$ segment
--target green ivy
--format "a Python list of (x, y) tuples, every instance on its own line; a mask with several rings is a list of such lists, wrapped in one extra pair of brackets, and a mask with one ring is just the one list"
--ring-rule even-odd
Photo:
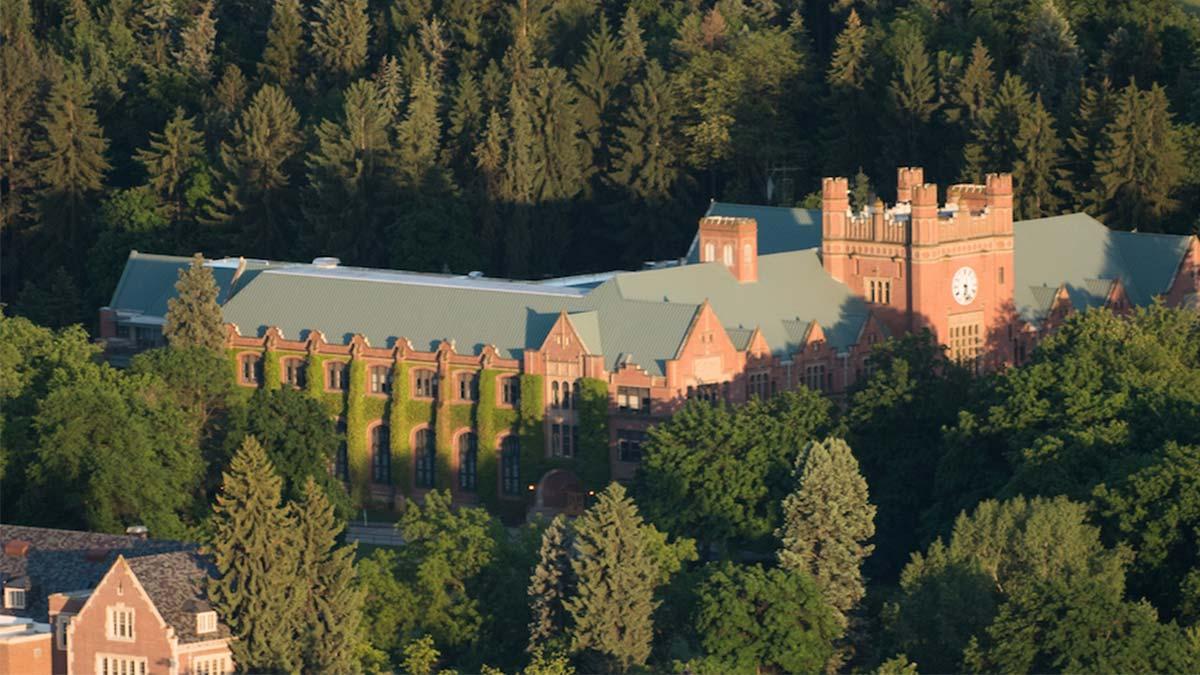
[(308, 354), (306, 361), (305, 370), (306, 388), (306, 393), (313, 398), (319, 400), (323, 400), (325, 394), (323, 385), (324, 375), (324, 366), (325, 358), (316, 354)]
[(520, 470), (523, 483), (533, 483), (540, 479), (540, 472), (545, 463), (545, 447), (544, 424), (545, 407), (544, 394), (544, 377), (539, 375), (523, 374), (520, 378), (520, 415), (518, 424), (521, 454)]
[(350, 363), (349, 389), (345, 397), (348, 469), (351, 497), (356, 506), (365, 504), (369, 492), (370, 480), (366, 427), (368, 423), (365, 412), (364, 400), (365, 394), (365, 364), (355, 358)]
[(388, 421), (390, 433), (390, 446), (392, 454), (391, 468), (393, 485), (407, 496), (410, 492), (412, 483), (411, 469), (413, 464), (412, 449), (409, 444), (409, 437), (411, 426), (407, 403), (409, 398), (408, 375), (408, 365), (399, 361), (393, 366), (392, 377), (392, 391), (388, 406)]
[(498, 475), (498, 452), (495, 441), (497, 431), (496, 384), (500, 371), (485, 369), (479, 373), (479, 400), (475, 408), (475, 427), (479, 442), (479, 451), (477, 463), (477, 490), (481, 502), (490, 507), (496, 503)]
[(607, 486), (611, 479), (611, 469), (608, 422), (608, 413), (609, 401), (607, 383), (599, 378), (581, 378), (580, 383), (580, 396), (577, 402), (579, 425), (579, 446), (576, 458), (579, 476), (586, 488), (599, 492)]
[(281, 380), (281, 371), (280, 356), (278, 352), (274, 350), (266, 350), (263, 355), (263, 385), (265, 389), (272, 390), (280, 389), (282, 385)]

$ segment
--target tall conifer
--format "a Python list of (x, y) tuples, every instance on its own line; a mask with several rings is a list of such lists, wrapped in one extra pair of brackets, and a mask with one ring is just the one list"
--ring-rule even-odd
[(897, 36), (898, 46), (896, 70), (888, 89), (894, 107), (905, 139), (904, 158), (912, 161), (922, 149), (923, 130), (937, 106), (936, 97), (936, 87), (928, 54), (920, 30), (904, 21)]
[(212, 517), (212, 549), (218, 576), (209, 583), (208, 596), (235, 638), (230, 645), (239, 668), (252, 672), (292, 672), (301, 669), (300, 619), (306, 590), (298, 573), (299, 543), (296, 538), (294, 521), (281, 501), (281, 481), (260, 444), (251, 436), (244, 441), (225, 472)]
[(1103, 147), (1104, 130), (1114, 117), (1114, 95), (1107, 80), (1096, 87), (1085, 87), (1081, 92), (1079, 105), (1066, 141), (1064, 164), (1065, 168), (1063, 190), (1067, 195), (1073, 195), (1072, 204), (1073, 208), (1097, 215), (1102, 213), (1105, 201), (1103, 184), (1096, 170), (1096, 165)]
[(191, 23), (182, 31), (180, 49), (176, 55), (177, 60), (184, 71), (202, 82), (207, 82), (211, 77), (211, 63), (217, 32), (216, 20), (213, 14), (213, 0), (208, 0), (201, 5), (199, 13), (193, 17)]
[(647, 66), (645, 80), (632, 87), (630, 104), (626, 108), (623, 124), (618, 129), (614, 146), (613, 170), (610, 175), (613, 182), (629, 190), (640, 199), (666, 199), (680, 172), (676, 143), (673, 138), (677, 113), (671, 85), (665, 72), (657, 63), (652, 62)]
[(225, 333), (221, 310), (217, 302), (218, 288), (211, 270), (205, 266), (203, 256), (197, 252), (193, 257), (189, 267), (180, 271), (176, 286), (177, 296), (169, 299), (163, 332), (172, 347), (181, 349), (200, 348), (216, 352), (223, 348)]
[(42, 75), (42, 63), (31, 28), (32, 13), (27, 0), (14, 0), (10, 7), (13, 17), (0, 36), (0, 187), (0, 230), (7, 230), (30, 214), (33, 191), (37, 183), (31, 162), (34, 148), (33, 129)]
[(571, 583), (570, 540), (570, 528), (566, 518), (560, 515), (554, 519), (543, 533), (538, 561), (529, 582), (528, 592), (531, 608), (531, 622), (529, 628), (529, 643), (527, 651), (531, 653), (544, 649), (552, 643), (566, 636), (566, 613), (563, 602), (568, 595)]
[(319, 0), (313, 10), (315, 17), (312, 34), (312, 51), (324, 71), (336, 79), (345, 80), (360, 74), (366, 65), (368, 40), (370, 31), (366, 0)]
[(1056, 215), (1061, 202), (1057, 193), (1061, 168), (1060, 150), (1063, 145), (1054, 127), (1053, 118), (1043, 105), (1040, 94), (1035, 99), (1028, 115), (1021, 120), (1017, 137), (1015, 141), (1017, 156), (1013, 169), (1014, 193), (1017, 197), (1016, 218), (1031, 219), (1049, 215)]
[(975, 127), (972, 131), (973, 141), (964, 147), (964, 168), (962, 178), (972, 183), (982, 183), (985, 172), (1011, 171), (1017, 157), (1016, 140), (1020, 130), (1021, 120), (1028, 116), (1032, 105), (1031, 98), (1024, 81), (1018, 76), (1008, 72), (995, 94), (990, 105), (983, 110)]
[(185, 179), (202, 162), (204, 151), (203, 136), (195, 126), (193, 118), (185, 116), (183, 108), (177, 108), (172, 119), (168, 121), (162, 132), (151, 132), (149, 148), (136, 150), (135, 157), (147, 172), (149, 184), (164, 203), (170, 206), (172, 221), (179, 222), (186, 202), (184, 193)]
[(783, 501), (783, 524), (776, 533), (782, 541), (779, 559), (781, 567), (803, 571), (811, 576), (822, 590), (826, 601), (837, 611), (844, 627), (847, 615), (866, 594), (860, 566), (874, 548), (866, 543), (874, 534), (875, 506), (868, 501), (868, 488), (849, 446), (842, 439), (830, 438), (820, 442), (810, 442), (798, 458), (795, 491)]
[[(617, 40), (611, 35), (607, 20), (601, 13), (599, 26), (588, 38), (583, 57), (573, 70), (572, 75), (581, 94), (578, 107), (581, 130), (594, 153), (606, 153), (611, 128), (611, 108), (616, 90), (626, 75), (626, 67)], [(602, 168), (605, 164), (602, 154), (598, 161)]]
[(301, 64), (305, 35), (304, 23), (299, 0), (275, 0), (262, 59), (258, 66), (259, 77), (265, 82), (277, 84), (287, 90), (292, 90), (301, 77)]

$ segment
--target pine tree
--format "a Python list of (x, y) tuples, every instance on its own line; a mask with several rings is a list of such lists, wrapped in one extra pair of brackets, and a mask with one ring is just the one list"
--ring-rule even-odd
[(962, 77), (958, 91), (959, 100), (965, 112), (961, 121), (970, 128), (979, 123), (982, 113), (986, 109), (995, 89), (995, 77), (992, 69), (993, 60), (982, 39), (977, 37), (972, 49), (971, 58)]
[(217, 301), (218, 288), (210, 269), (205, 266), (203, 255), (196, 253), (189, 267), (179, 271), (179, 279), (175, 285), (177, 296), (169, 299), (163, 332), (172, 347), (185, 349), (198, 348), (219, 351), (224, 347), (225, 332), (221, 309)]
[(526, 650), (531, 653), (542, 650), (566, 636), (566, 613), (563, 603), (569, 592), (571, 568), (570, 553), (570, 527), (564, 516), (560, 515), (554, 519), (543, 533), (538, 562), (530, 579), (528, 590), (532, 616), (529, 628), (529, 644)]
[(82, 228), (89, 198), (103, 186), (103, 179), (110, 166), (105, 157), (108, 144), (93, 108), (91, 92), (80, 70), (72, 65), (53, 85), (41, 124), (43, 135), (34, 145), (36, 155), (32, 168), (41, 185), (42, 221), (45, 237), (63, 250), (66, 260), (72, 265), (78, 265), (89, 241)]
[(640, 199), (666, 199), (679, 176), (680, 168), (673, 136), (677, 112), (674, 103), (673, 91), (667, 75), (657, 63), (651, 62), (647, 67), (645, 81), (632, 87), (630, 104), (626, 108), (624, 121), (617, 132), (614, 147), (613, 170), (610, 175), (613, 182), (629, 190)]
[(983, 110), (978, 123), (972, 131), (973, 141), (964, 148), (964, 160), (963, 180), (982, 184), (984, 173), (1000, 171), (1011, 171), (1017, 158), (1016, 139), (1019, 133), (1021, 120), (1029, 116), (1032, 103), (1027, 87), (1019, 76), (1009, 73), (1004, 78), (989, 106)]
[(42, 63), (31, 28), (32, 12), (26, 0), (16, 0), (11, 5), (12, 25), (5, 27), (0, 43), (0, 187), (0, 231), (8, 231), (29, 215), (32, 193), (36, 185), (36, 177), (30, 164), (34, 149), (33, 136), (33, 124), (38, 107), (36, 101), (40, 94)]
[(1184, 158), (1179, 141), (1179, 135), (1173, 124), (1165, 91), (1157, 83), (1149, 90), (1139, 90), (1134, 82), (1119, 93), (1114, 118), (1104, 130), (1104, 146), (1096, 165), (1107, 203), (1105, 215), (1111, 227), (1149, 231), (1162, 231), (1164, 219), (1179, 205), (1171, 194), (1182, 181), (1184, 173)]
[(381, 60), (379, 68), (375, 76), (375, 81), (380, 93), (383, 104), (391, 119), (397, 119), (402, 105), (405, 99), (404, 73), (400, 64), (395, 56), (386, 56)]
[(232, 129), (229, 140), (221, 143), (220, 154), (225, 173), (224, 193), (212, 204), (211, 215), (213, 222), (229, 227), (244, 240), (243, 245), (260, 255), (271, 257), (284, 250), (292, 205), (288, 188), (290, 182), (291, 160), (300, 147), (299, 115), (285, 93), (276, 85), (266, 85), (257, 92)]
[(161, 69), (167, 67), (167, 58), (171, 51), (173, 25), (176, 21), (175, 4), (170, 0), (146, 0), (142, 5), (140, 15), (140, 32), (143, 43), (144, 59), (151, 69)]
[(237, 117), (244, 106), (248, 87), (244, 74), (236, 65), (229, 64), (225, 68), (215, 88), (214, 95), (214, 107), (210, 126), (218, 130), (222, 134)]
[(611, 131), (611, 108), (617, 87), (625, 78), (627, 72), (618, 42), (610, 33), (607, 20), (601, 13), (599, 27), (588, 37), (583, 57), (571, 73), (580, 92), (578, 111), (583, 134), (594, 153), (602, 153), (596, 163), (602, 170), (606, 163), (604, 157)]
[(918, 29), (905, 22), (897, 36), (898, 43), (897, 69), (889, 86), (889, 93), (904, 134), (904, 157), (911, 160), (918, 158), (923, 146), (922, 139), (924, 127), (937, 106), (936, 98), (936, 87), (924, 40)]
[(176, 109), (174, 117), (168, 121), (162, 132), (151, 132), (149, 148), (136, 150), (135, 157), (148, 173), (148, 182), (163, 203), (170, 206), (172, 221), (179, 223), (185, 204), (185, 180), (203, 160), (204, 151), (203, 136), (195, 126), (193, 118), (186, 116), (181, 106)]
[(797, 461), (796, 490), (783, 501), (783, 524), (776, 533), (783, 543), (778, 557), (782, 567), (802, 571), (812, 576), (822, 590), (826, 600), (838, 613), (844, 626), (847, 615), (866, 594), (860, 566), (874, 548), (865, 542), (873, 536), (876, 507), (868, 501), (868, 488), (849, 446), (841, 439), (829, 438), (822, 442), (810, 442)]
[(624, 62), (626, 70), (630, 72), (635, 72), (647, 62), (646, 47), (642, 34), (639, 16), (634, 5), (630, 4), (627, 8), (623, 16), (619, 32), (620, 54)]
[(305, 41), (304, 23), (299, 0), (275, 0), (262, 59), (258, 66), (259, 77), (265, 83), (273, 83), (287, 90), (293, 90), (302, 75), (301, 70), (301, 60)]
[(280, 501), (281, 481), (260, 444), (252, 436), (247, 438), (231, 460), (213, 509), (211, 546), (218, 577), (209, 583), (208, 596), (235, 638), (230, 645), (238, 667), (246, 671), (285, 672), (297, 671), (301, 668), (300, 639), (301, 615), (305, 593), (298, 569), (299, 543), (296, 539), (294, 520)]
[(429, 171), (433, 170), (437, 162), (440, 148), (441, 128), (438, 113), (438, 93), (433, 82), (426, 71), (422, 71), (412, 83), (406, 117), (396, 128), (397, 153), (400, 161), (400, 174), (404, 183), (410, 187), (419, 184)]
[(322, 68), (335, 79), (346, 80), (354, 77), (363, 71), (366, 65), (368, 40), (370, 31), (366, 0), (319, 0), (313, 11), (316, 18), (312, 31), (312, 51)]
[(175, 57), (183, 70), (201, 82), (207, 82), (211, 77), (211, 62), (217, 33), (216, 20), (213, 16), (213, 0), (208, 0), (202, 4), (199, 14), (193, 17), (191, 24), (182, 31), (181, 38), (181, 47)]
[(485, 121), (482, 99), (478, 82), (469, 70), (461, 70), (455, 88), (449, 112), (448, 142), (446, 150), (449, 162), (459, 170), (464, 178), (471, 174), (470, 168), (474, 163), (472, 156), (474, 148), (481, 138)]
[(514, 212), (507, 222), (507, 231), (503, 233), (504, 251), (504, 271), (509, 276), (522, 277), (528, 275), (532, 247), (529, 214), (529, 209), (536, 197), (537, 180), (543, 169), (536, 164), (534, 124), (528, 101), (514, 82), (509, 99), (508, 129), (504, 168), (502, 172), (501, 195), (504, 201), (515, 205)]
[(641, 516), (622, 485), (614, 483), (597, 497), (597, 502), (574, 523), (575, 534), (571, 567), (577, 581), (575, 594), (564, 603), (573, 622), (572, 647), (574, 651), (589, 650), (608, 659), (612, 670), (623, 672), (644, 664), (650, 653), (653, 630), (652, 616), (659, 603), (654, 598), (654, 590), (661, 580), (661, 571), (653, 555)]
[(877, 155), (877, 149), (868, 140), (868, 132), (875, 124), (871, 112), (877, 104), (871, 102), (864, 89), (870, 74), (870, 64), (867, 58), (867, 29), (862, 24), (857, 12), (852, 9), (842, 32), (837, 36), (835, 49), (825, 78), (830, 91), (824, 103), (833, 122), (825, 132), (825, 140), (827, 163), (826, 170), (842, 175), (867, 157)]
[(1029, 114), (1021, 120), (1018, 135), (1015, 141), (1017, 156), (1013, 170), (1014, 192), (1017, 196), (1016, 217), (1023, 219), (1030, 219), (1057, 214), (1061, 201), (1057, 193), (1058, 180), (1060, 176), (1061, 158), (1059, 152), (1063, 144), (1055, 131), (1052, 115), (1044, 108), (1040, 95), (1035, 100)]
[(1103, 147), (1104, 130), (1114, 117), (1114, 97), (1108, 81), (1104, 81), (1097, 87), (1085, 87), (1082, 91), (1079, 104), (1065, 148), (1065, 172), (1063, 192), (1072, 196), (1072, 205), (1075, 209), (1098, 215), (1102, 213), (1105, 201), (1104, 187), (1096, 170), (1096, 164)]
[(357, 586), (354, 561), (357, 544), (337, 547), (337, 539), (343, 527), (335, 518), (333, 509), (321, 487), (310, 477), (304, 489), (304, 500), (293, 504), (292, 514), (300, 541), (298, 566), (301, 586), (307, 594), (303, 612), (303, 625), (300, 643), (303, 647), (303, 659), (306, 671), (325, 673), (352, 673), (358, 671), (356, 646), (360, 639), (361, 615), (364, 597), (363, 590)]
[(873, 193), (869, 178), (860, 166), (858, 171), (854, 177), (850, 192), (850, 199), (852, 208), (858, 211), (870, 205), (871, 200)]
[(1074, 105), (1076, 91), (1082, 72), (1080, 52), (1075, 35), (1069, 23), (1057, 6), (1055, 0), (1042, 0), (1031, 7), (1031, 15), (1026, 23), (1029, 27), (1028, 37), (1022, 51), (1021, 75), (1030, 84), (1034, 94), (1040, 94), (1051, 111), (1057, 115)]
[(369, 80), (358, 80), (347, 89), (340, 120), (324, 120), (317, 128), (317, 146), (307, 159), (309, 190), (304, 201), (304, 213), (312, 231), (313, 244), (321, 250), (364, 264), (382, 264), (383, 228), (392, 218), (391, 197), (394, 180), (395, 149), (388, 134), (391, 118), (377, 87)]
[(826, 79), (831, 89), (845, 89), (860, 90), (864, 87), (868, 74), (868, 64), (866, 50), (867, 31), (856, 11), (852, 9), (842, 32), (837, 36), (835, 48)]

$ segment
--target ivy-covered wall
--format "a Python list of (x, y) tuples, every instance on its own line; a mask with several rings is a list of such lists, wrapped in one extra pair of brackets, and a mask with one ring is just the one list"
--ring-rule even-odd
[(266, 350), (263, 356), (263, 385), (265, 389), (274, 390), (281, 388), (281, 365), (279, 353), (273, 350)]
[(344, 397), (346, 401), (345, 408), (348, 475), (352, 501), (356, 504), (364, 504), (369, 496), (370, 478), (370, 470), (367, 433), (368, 420), (365, 408), (365, 364), (357, 360), (351, 360), (349, 370), (349, 388)]
[(521, 460), (520, 465), (522, 482), (527, 484), (537, 482), (541, 476), (540, 470), (545, 460), (545, 437), (544, 424), (545, 408), (543, 375), (523, 374), (520, 378), (520, 411), (519, 428)]
[(412, 474), (413, 460), (410, 440), (411, 420), (406, 402), (409, 398), (408, 365), (400, 361), (392, 367), (392, 395), (387, 405), (392, 461), (391, 466), (393, 485), (406, 494), (412, 484)]
[(583, 482), (586, 488), (599, 492), (607, 486), (611, 479), (611, 467), (609, 441), (608, 416), (609, 397), (607, 383), (599, 378), (581, 378), (580, 383), (580, 394), (577, 403), (579, 426), (579, 447), (577, 451), (577, 474)]

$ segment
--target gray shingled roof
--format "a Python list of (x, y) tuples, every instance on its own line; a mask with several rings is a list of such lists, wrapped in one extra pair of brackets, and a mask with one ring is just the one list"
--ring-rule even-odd
[[(705, 216), (749, 217), (756, 219), (758, 230), (758, 254), (763, 255), (820, 247), (821, 242), (821, 210), (750, 205), (713, 201)], [(694, 237), (686, 256), (689, 262), (698, 262), (697, 239)]]
[(166, 622), (173, 627), (181, 643), (194, 642), (229, 637), (230, 632), (223, 622), (218, 621), (216, 632), (201, 635), (196, 632), (196, 612), (211, 610), (206, 600), (206, 585), (208, 577), (216, 575), (216, 569), (207, 558), (192, 550), (183, 550), (126, 559), (131, 569)]
[[(29, 617), (41, 622), (48, 621), (47, 596), (54, 593), (88, 590), (94, 587), (108, 570), (119, 553), (128, 559), (186, 548), (185, 544), (169, 541), (145, 540), (132, 536), (0, 524), (0, 541), (21, 540), (30, 544), (27, 554), (21, 558), (0, 554), (0, 578), (5, 580), (26, 577), (32, 582), (32, 592), (27, 595), (27, 610), (0, 609), (0, 613)], [(89, 552), (97, 552), (93, 560), (89, 560)]]

